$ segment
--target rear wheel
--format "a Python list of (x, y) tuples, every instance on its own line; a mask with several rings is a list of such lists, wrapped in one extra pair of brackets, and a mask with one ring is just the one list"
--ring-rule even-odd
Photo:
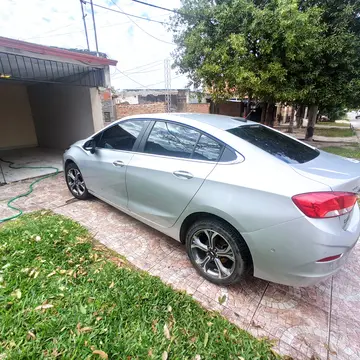
[(212, 282), (219, 285), (227, 285), (238, 282), (244, 275), (251, 266), (251, 256), (248, 247), (240, 235), (236, 230), (226, 223), (215, 219), (205, 219), (195, 222), (189, 229), (186, 236), (186, 247), (189, 258), (196, 269), (203, 277)]
[(66, 166), (65, 172), (66, 176), (66, 182), (69, 189), (73, 196), (78, 199), (83, 200), (89, 198), (89, 194), (87, 189), (83, 178), (81, 173), (79, 169), (75, 163), (71, 163)]

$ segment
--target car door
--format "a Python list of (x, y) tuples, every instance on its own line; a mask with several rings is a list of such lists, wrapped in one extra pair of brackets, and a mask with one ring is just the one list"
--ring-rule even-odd
[(126, 168), (132, 158), (134, 148), (138, 145), (139, 141), (149, 122), (148, 120), (129, 120), (117, 123), (110, 127), (104, 130), (101, 134), (96, 136), (96, 148), (93, 155), (89, 152), (82, 171), (88, 189), (97, 196), (106, 200), (119, 207), (126, 208), (128, 199), (125, 180)]
[(126, 176), (126, 181), (129, 199), (128, 207), (130, 211), (158, 225), (165, 227), (171, 227), (176, 221), (215, 166), (221, 154), (223, 146), (215, 140), (195, 129), (178, 123), (162, 121), (156, 121), (149, 133), (148, 137), (144, 136), (142, 143), (128, 165)]

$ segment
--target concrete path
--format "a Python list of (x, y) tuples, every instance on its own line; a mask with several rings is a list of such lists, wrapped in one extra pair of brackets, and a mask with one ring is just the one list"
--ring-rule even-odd
[[(351, 360), (360, 359), (360, 244), (356, 246), (346, 265), (337, 275), (318, 285), (308, 288), (295, 288), (274, 284), (251, 277), (234, 286), (226, 287), (218, 287), (206, 281), (196, 273), (189, 261), (182, 245), (100, 201), (95, 199), (88, 201), (75, 201), (67, 190), (63, 177), (59, 175), (38, 184), (30, 197), (17, 200), (15, 204), (28, 211), (46, 208), (72, 218), (88, 228), (98, 240), (108, 247), (127, 257), (131, 263), (155, 276), (159, 276), (162, 280), (177, 289), (186, 291), (207, 309), (218, 311), (232, 322), (256, 336), (274, 339), (274, 350), (282, 354), (291, 356), (295, 359), (326, 359)], [(13, 213), (6, 208), (6, 200), (25, 191), (31, 181), (26, 181), (0, 186), (0, 219)]]

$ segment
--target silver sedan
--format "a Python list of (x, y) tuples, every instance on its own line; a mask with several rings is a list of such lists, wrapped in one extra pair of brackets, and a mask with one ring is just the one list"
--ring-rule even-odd
[(184, 244), (191, 262), (200, 274), (216, 284), (226, 285), (239, 281), (247, 272), (266, 280), (294, 286), (306, 286), (311, 285), (335, 273), (346, 260), (360, 235), (359, 209), (356, 196), (360, 191), (360, 165), (358, 161), (328, 154), (270, 128), (241, 118), (203, 114), (152, 114), (126, 118), (115, 122), (88, 138), (75, 143), (64, 153), (65, 178), (70, 191), (76, 198), (85, 199), (91, 194)]

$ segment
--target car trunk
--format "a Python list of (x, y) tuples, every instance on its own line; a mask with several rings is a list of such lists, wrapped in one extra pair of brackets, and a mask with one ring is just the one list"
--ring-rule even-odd
[[(300, 164), (291, 165), (296, 172), (303, 176), (321, 183), (330, 187), (332, 191), (342, 191), (360, 194), (360, 161), (353, 159), (345, 158), (327, 153), (328, 152), (320, 151), (320, 155), (308, 162)], [(344, 231), (348, 230), (353, 211), (352, 212), (339, 216), (339, 224)]]
[(355, 193), (360, 193), (360, 161), (353, 159), (345, 158), (327, 153), (323, 151), (320, 151), (320, 155), (308, 162), (300, 164), (291, 164), (292, 168), (301, 175), (308, 178), (324, 184), (330, 187), (334, 191), (343, 191)]

